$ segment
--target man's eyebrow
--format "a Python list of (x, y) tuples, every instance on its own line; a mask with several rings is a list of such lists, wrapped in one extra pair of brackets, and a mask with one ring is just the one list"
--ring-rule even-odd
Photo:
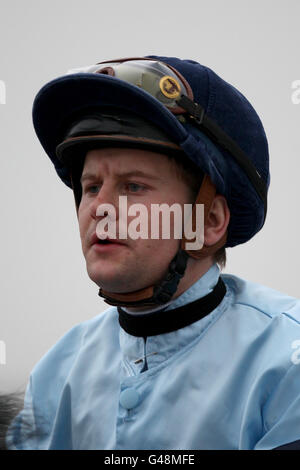
[(91, 173), (87, 173), (83, 175), (82, 175), (80, 179), (80, 181), (81, 183), (86, 180), (90, 180), (95, 178), (95, 174)]
[[(157, 180), (161, 179), (157, 176), (153, 175), (151, 175), (140, 170), (135, 170), (131, 171), (122, 173), (117, 173), (114, 175), (120, 178), (129, 177), (133, 176), (142, 177), (153, 180)], [(92, 173), (84, 173), (79, 181), (82, 183), (86, 180), (91, 180), (96, 178), (96, 174)]]

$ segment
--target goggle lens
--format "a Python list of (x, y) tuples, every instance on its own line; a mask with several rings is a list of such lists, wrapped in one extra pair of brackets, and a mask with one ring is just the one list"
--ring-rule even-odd
[(138, 87), (147, 92), (169, 109), (172, 113), (177, 114), (187, 112), (177, 105), (177, 100), (183, 95), (193, 100), (193, 94), (189, 85), (182, 75), (172, 67), (160, 61), (149, 59), (121, 59), (116, 61), (104, 62), (80, 69), (74, 69), (69, 73), (88, 72), (110, 75)]

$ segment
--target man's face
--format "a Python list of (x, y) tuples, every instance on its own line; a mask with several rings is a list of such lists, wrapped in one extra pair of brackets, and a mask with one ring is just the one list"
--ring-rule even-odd
[[(176, 170), (174, 162), (169, 160), (167, 156), (149, 151), (138, 149), (130, 149), (107, 148), (89, 151), (86, 156), (81, 179), (82, 183), (82, 197), (78, 212), (78, 216), (81, 240), (89, 277), (100, 287), (107, 291), (122, 293), (135, 291), (156, 283), (160, 281), (166, 273), (170, 262), (177, 252), (180, 245), (180, 240), (175, 238), (165, 239), (151, 239), (151, 204), (160, 204), (165, 203), (170, 206), (175, 203), (181, 204), (193, 204), (191, 192)], [(122, 244), (114, 243), (104, 244), (94, 243), (97, 225), (104, 217), (95, 214), (100, 204), (111, 204), (116, 210), (116, 237), (118, 242), (119, 221), (119, 196), (127, 196), (127, 208), (136, 203), (143, 204), (147, 209), (148, 217), (149, 239), (133, 239), (129, 238), (120, 240)], [(136, 217), (128, 216), (128, 224)]]

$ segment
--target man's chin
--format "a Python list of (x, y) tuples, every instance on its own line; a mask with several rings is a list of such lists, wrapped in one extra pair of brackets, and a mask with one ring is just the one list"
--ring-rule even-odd
[(105, 291), (113, 293), (128, 293), (137, 291), (159, 283), (163, 280), (168, 270), (166, 270), (155, 278), (144, 277), (145, 270), (140, 268), (139, 273), (136, 268), (133, 276), (131, 275), (129, 267), (122, 266), (120, 270), (120, 265), (117, 266), (112, 263), (106, 264), (105, 262), (101, 262), (101, 264), (97, 263), (90, 263), (87, 267), (87, 272), (90, 278), (97, 286)]
[(124, 284), (124, 275), (120, 276), (120, 273), (112, 272), (104, 272), (99, 273), (99, 271), (93, 272), (92, 270), (88, 270), (88, 274), (91, 280), (100, 288), (108, 292), (123, 293), (127, 293), (129, 288), (128, 283)]
[(138, 290), (143, 289), (149, 286), (149, 281), (145, 280), (143, 283), (141, 277), (137, 279), (126, 279), (126, 274), (120, 275), (120, 273), (103, 273), (99, 274), (99, 272), (88, 272), (90, 279), (100, 288), (107, 292), (124, 294), (134, 292)]

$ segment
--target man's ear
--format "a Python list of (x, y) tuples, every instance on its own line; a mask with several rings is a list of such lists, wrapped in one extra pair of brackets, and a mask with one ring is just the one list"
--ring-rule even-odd
[(222, 237), (225, 233), (227, 229), (229, 223), (230, 217), (230, 212), (227, 203), (226, 198), (222, 195), (216, 194), (211, 206), (204, 229), (204, 244), (207, 246), (211, 246), (217, 243)]

